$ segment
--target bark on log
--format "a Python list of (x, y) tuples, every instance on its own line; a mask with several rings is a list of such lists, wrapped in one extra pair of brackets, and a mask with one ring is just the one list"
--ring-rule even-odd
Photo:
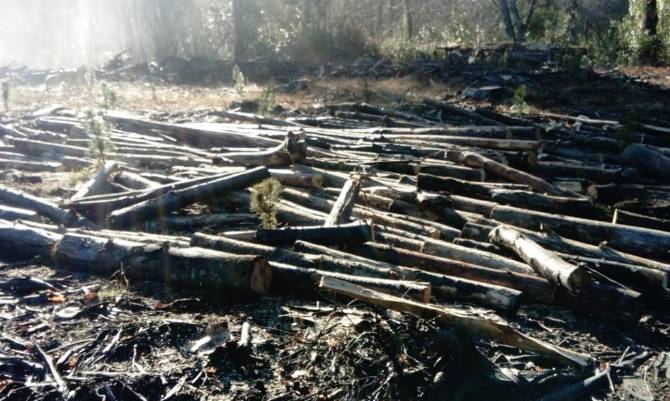
[(61, 239), (62, 235), (46, 230), (4, 220), (0, 220), (0, 256), (3, 261), (21, 259), (29, 259), (38, 256), (49, 259), (55, 244)]
[(161, 184), (155, 181), (150, 180), (138, 174), (127, 171), (120, 171), (113, 176), (113, 181), (118, 183), (128, 188), (136, 190), (147, 190), (159, 187)]
[(311, 268), (298, 267), (278, 262), (270, 262), (273, 269), (273, 281), (272, 292), (286, 294), (294, 297), (298, 295), (314, 295), (318, 292), (318, 288), (321, 278), (328, 277), (368, 287), (381, 292), (405, 298), (413, 299), (423, 303), (429, 303), (431, 298), (431, 287), (429, 283), (413, 281), (385, 279), (352, 275), (327, 271)]
[(355, 222), (353, 223), (344, 224), (333, 226), (315, 226), (289, 227), (277, 229), (258, 229), (256, 237), (259, 242), (267, 244), (280, 245), (291, 244), (298, 240), (310, 241), (323, 244), (358, 244), (373, 240), (372, 228), (367, 222)]
[(560, 196), (568, 195), (551, 184), (540, 178), (502, 164), (474, 152), (464, 152), (461, 156), (461, 160), (464, 165), (473, 168), (482, 168), (488, 172), (516, 183), (527, 185), (534, 190), (541, 193), (547, 193), (551, 195)]
[(388, 263), (416, 268), (430, 272), (506, 287), (512, 288), (522, 292), (524, 298), (537, 302), (549, 304), (554, 300), (555, 286), (543, 278), (531, 275), (482, 267), (464, 262), (434, 256), (382, 244), (370, 242), (352, 250), (373, 260), (382, 260)]
[(656, 230), (670, 232), (670, 220), (660, 219), (635, 213), (619, 209), (615, 209), (612, 221), (613, 224), (616, 224), (632, 226), (643, 227)]
[(273, 140), (252, 135), (242, 134), (231, 130), (221, 131), (210, 130), (194, 128), (180, 125), (151, 121), (135, 117), (119, 114), (109, 113), (104, 116), (105, 120), (119, 126), (129, 127), (140, 132), (162, 132), (189, 144), (202, 147), (207, 146), (237, 146), (241, 147), (250, 146), (258, 146), (262, 147), (275, 146), (279, 143)]
[(87, 148), (52, 143), (27, 139), (13, 138), (12, 141), (13, 145), (21, 152), (29, 155), (40, 156), (44, 154), (64, 155), (78, 157), (87, 157), (90, 153)]
[(528, 351), (536, 352), (559, 362), (585, 367), (591, 363), (591, 358), (541, 341), (525, 335), (504, 324), (485, 319), (465, 315), (458, 311), (432, 305), (427, 305), (387, 295), (356, 285), (327, 278), (323, 278), (320, 285), (322, 289), (339, 293), (356, 299), (360, 301), (388, 308), (401, 312), (413, 314), (428, 320), (434, 319), (439, 325), (449, 328), (455, 328), (471, 335), (487, 338)]
[(55, 162), (43, 162), (31, 161), (15, 160), (0, 158), (0, 169), (3, 170), (14, 169), (23, 171), (36, 172), (55, 172), (61, 167), (61, 163)]
[(105, 192), (106, 187), (109, 183), (110, 176), (117, 170), (119, 166), (116, 162), (108, 161), (85, 183), (81, 187), (76, 194), (71, 197), (71, 202), (88, 196), (100, 194), (101, 192)]
[(355, 204), (361, 187), (361, 183), (359, 179), (355, 178), (348, 180), (342, 188), (341, 192), (329, 214), (324, 224), (327, 227), (349, 222)]
[(0, 200), (13, 206), (24, 207), (35, 211), (42, 216), (47, 217), (55, 223), (70, 226), (94, 226), (91, 222), (78, 215), (59, 208), (57, 205), (49, 201), (15, 189), (0, 185)]
[(135, 256), (130, 259), (125, 273), (130, 279), (141, 280), (166, 281), (168, 286), (187, 286), (191, 288), (211, 289), (219, 291), (226, 295), (232, 294), (246, 296), (256, 296), (266, 294), (271, 286), (272, 278), (272, 268), (267, 260), (263, 257), (250, 255), (238, 255), (194, 247), (192, 248), (170, 248), (159, 258), (148, 255)]
[(259, 167), (245, 172), (225, 177), (212, 181), (173, 191), (155, 198), (144, 201), (126, 208), (114, 211), (110, 215), (110, 223), (116, 227), (126, 226), (162, 216), (196, 202), (205, 200), (214, 195), (219, 195), (239, 189), (245, 188), (270, 177), (268, 170), (264, 167)]
[(593, 244), (598, 244), (602, 242), (607, 242), (608, 246), (640, 256), (663, 260), (670, 260), (670, 233), (661, 231), (637, 227), (620, 225), (572, 217), (556, 215), (504, 206), (494, 208), (490, 218), (503, 223), (538, 231), (543, 226), (547, 227), (560, 235), (577, 240)]
[(346, 273), (397, 279), (427, 282), (431, 284), (433, 293), (437, 297), (475, 303), (512, 314), (516, 313), (522, 293), (511, 288), (429, 272), (403, 266), (397, 266), (368, 259), (315, 244), (300, 241), (295, 244), (295, 249), (312, 253), (311, 258), (318, 268), (333, 270)]
[(258, 217), (252, 214), (238, 213), (222, 213), (218, 214), (204, 214), (184, 216), (162, 217), (156, 220), (145, 222), (141, 227), (148, 232), (157, 232), (166, 230), (175, 231), (192, 231), (213, 228), (220, 230), (228, 228), (255, 228), (258, 224)]
[(585, 269), (579, 266), (573, 265), (563, 260), (554, 253), (543, 248), (517, 231), (507, 227), (499, 226), (491, 232), (489, 238), (494, 243), (508, 248), (513, 250), (537, 272), (551, 282), (577, 294), (585, 292), (591, 283), (590, 279)]
[(607, 214), (601, 209), (593, 205), (589, 198), (561, 197), (541, 194), (525, 191), (520, 191), (500, 189), (495, 189), (491, 191), (491, 200), (502, 205), (507, 205), (541, 211), (549, 213), (555, 213), (587, 218), (603, 220), (608, 218)]
[(99, 275), (110, 275), (120, 268), (134, 256), (145, 256), (149, 258), (162, 258), (162, 245), (146, 244), (118, 239), (112, 239), (80, 234), (65, 234), (55, 247), (53, 256), (57, 264), (66, 269), (80, 270)]
[(632, 165), (638, 168), (650, 177), (661, 181), (670, 182), (667, 174), (670, 169), (670, 157), (669, 157), (651, 146), (639, 144), (634, 144), (627, 147), (622, 156)]
[[(616, 251), (610, 248), (591, 245), (563, 238), (552, 232), (539, 233), (525, 229), (517, 228), (526, 236), (544, 247), (550, 249), (566, 259), (581, 262), (580, 258), (585, 258), (584, 262), (594, 265), (597, 261), (601, 261), (599, 269), (596, 265), (594, 269), (607, 276), (638, 289), (642, 289), (646, 292), (662, 292), (666, 290), (670, 277), (670, 266), (652, 260), (646, 259)], [(481, 241), (488, 240), (488, 235), (496, 227), (467, 223), (462, 232), (465, 238), (471, 238)]]
[(13, 207), (0, 204), (0, 219), (5, 220), (11, 221), (20, 220), (34, 220), (38, 219), (38, 215), (35, 211), (26, 209)]
[(213, 158), (214, 165), (225, 165), (230, 163), (250, 167), (260, 166), (273, 167), (285, 167), (300, 161), (306, 157), (306, 146), (304, 140), (299, 135), (289, 132), (284, 142), (277, 146), (266, 150), (255, 152), (236, 152), (222, 153)]
[(428, 174), (438, 176), (455, 178), (467, 181), (484, 182), (486, 179), (486, 174), (484, 169), (475, 169), (461, 166), (444, 164), (434, 164), (429, 161), (420, 164), (416, 174)]

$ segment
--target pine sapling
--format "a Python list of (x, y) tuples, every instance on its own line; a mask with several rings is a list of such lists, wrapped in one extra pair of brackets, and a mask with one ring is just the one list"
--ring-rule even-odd
[(277, 212), (276, 208), (282, 188), (281, 184), (276, 179), (270, 178), (259, 183), (252, 187), (252, 192), (250, 204), (250, 208), (251, 212), (257, 215), (261, 222), (261, 227), (271, 229), (276, 228), (278, 224), (277, 217)]

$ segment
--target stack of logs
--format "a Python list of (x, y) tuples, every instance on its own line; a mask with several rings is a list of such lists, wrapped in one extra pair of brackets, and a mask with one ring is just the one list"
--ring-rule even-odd
[[(667, 303), (670, 250), (670, 129), (658, 125), (638, 124), (633, 144), (623, 149), (616, 139), (619, 122), (553, 114), (511, 116), (488, 110), (468, 110), (445, 102), (427, 101), (390, 110), (366, 104), (335, 104), (298, 117), (280, 119), (230, 111), (212, 111), (206, 116), (219, 122), (175, 124), (115, 112), (103, 115), (109, 125), (107, 161), (91, 160), (89, 148), (96, 139), (80, 117), (60, 107), (40, 110), (0, 126), (1, 145), (0, 166), (7, 182), (38, 182), (50, 174), (96, 167), (88, 180), (62, 199), (45, 199), (8, 184), (0, 186), (0, 255), (4, 261), (37, 258), (56, 267), (109, 275), (122, 268), (129, 280), (160, 280), (167, 285), (214, 291), (222, 297), (254, 297), (269, 293), (305, 297), (327, 290), (376, 305), (435, 319), (438, 323), (544, 355), (559, 361), (587, 366), (590, 358), (529, 337), (502, 323), (442, 306), (447, 302), (471, 303), (513, 316), (521, 303), (555, 304), (601, 318), (636, 323), (644, 310)], [(283, 185), (274, 206), (280, 226), (259, 228), (259, 220), (249, 206), (259, 183), (272, 177)]]

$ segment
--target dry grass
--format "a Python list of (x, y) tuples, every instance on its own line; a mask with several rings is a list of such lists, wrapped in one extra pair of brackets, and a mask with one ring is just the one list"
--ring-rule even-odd
[[(329, 102), (362, 101), (368, 99), (377, 104), (389, 104), (426, 98), (444, 97), (448, 90), (447, 85), (410, 79), (394, 79), (367, 81), (367, 88), (363, 79), (334, 79), (310, 82), (307, 89), (293, 94), (275, 93), (277, 103), (286, 109), (308, 107)], [(259, 99), (265, 88), (254, 84), (246, 86), (241, 94), (229, 86), (200, 87), (196, 86), (160, 85), (122, 82), (109, 84), (119, 97), (118, 108), (132, 110), (181, 111), (199, 109), (217, 109), (226, 108), (234, 101)], [(89, 92), (84, 86), (71, 85), (54, 88), (49, 91), (40, 86), (35, 87), (19, 86), (13, 88), (11, 107), (13, 111), (32, 110), (49, 105), (60, 104), (77, 110), (98, 107), (103, 103), (102, 91), (99, 85)]]

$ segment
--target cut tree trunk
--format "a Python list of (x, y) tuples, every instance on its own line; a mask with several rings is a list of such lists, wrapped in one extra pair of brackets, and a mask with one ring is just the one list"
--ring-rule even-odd
[(49, 259), (51, 255), (53, 247), (62, 237), (62, 235), (46, 230), (4, 220), (0, 220), (0, 256), (3, 261), (21, 259), (29, 259), (38, 256)]
[(291, 244), (298, 240), (302, 240), (325, 244), (360, 244), (372, 240), (372, 228), (367, 222), (356, 222), (334, 226), (315, 226), (289, 227), (277, 229), (270, 229), (258, 228), (256, 237), (259, 242), (274, 245), (280, 245)]
[(639, 144), (634, 144), (627, 147), (622, 156), (632, 165), (640, 169), (651, 178), (661, 181), (670, 182), (667, 174), (670, 169), (670, 157), (651, 146)]
[(11, 221), (20, 220), (38, 220), (38, 215), (35, 211), (26, 209), (13, 207), (0, 204), (0, 219), (5, 220)]
[(319, 283), (322, 277), (328, 277), (368, 287), (381, 292), (415, 300), (424, 303), (429, 303), (431, 296), (431, 284), (423, 282), (387, 279), (368, 277), (332, 272), (311, 268), (298, 267), (278, 262), (270, 262), (273, 269), (273, 282), (272, 291), (290, 295), (294, 297), (299, 294), (308, 295), (315, 295), (318, 291)]
[(306, 146), (304, 140), (301, 140), (300, 135), (289, 132), (284, 142), (277, 146), (266, 150), (255, 152), (236, 152), (222, 153), (216, 156), (213, 160), (215, 165), (222, 165), (231, 164), (240, 165), (248, 167), (262, 166), (271, 167), (285, 167), (300, 161), (306, 157)]
[(168, 286), (208, 289), (215, 290), (226, 296), (230, 295), (255, 296), (266, 294), (270, 288), (272, 280), (272, 268), (267, 260), (263, 257), (250, 255), (239, 255), (195, 247), (193, 248), (170, 248), (159, 258), (149, 255), (141, 255), (130, 258), (125, 273), (130, 279), (141, 280), (165, 281)]
[(106, 188), (109, 184), (110, 177), (119, 167), (117, 163), (113, 161), (108, 161), (95, 173), (93, 177), (83, 184), (76, 194), (72, 196), (70, 200), (73, 201), (89, 196), (96, 195), (105, 192)]
[(347, 181), (343, 187), (339, 196), (329, 214), (324, 224), (325, 227), (334, 226), (340, 224), (349, 223), (354, 206), (355, 202), (356, 203), (361, 186), (361, 183), (359, 179), (354, 178)]
[(572, 217), (556, 215), (504, 206), (494, 208), (490, 217), (503, 223), (538, 231), (544, 226), (559, 234), (576, 240), (594, 244), (605, 242), (611, 247), (640, 256), (661, 260), (670, 260), (670, 233), (662, 231), (630, 226), (621, 225)]
[(472, 152), (464, 152), (461, 156), (461, 160), (464, 165), (473, 168), (482, 168), (488, 172), (495, 175), (506, 179), (512, 182), (527, 185), (537, 192), (558, 196), (564, 196), (569, 194), (567, 194), (546, 181), (540, 178), (527, 173), (502, 164), (479, 154)]
[(660, 219), (635, 213), (619, 209), (616, 209), (613, 216), (612, 223), (616, 224), (641, 227), (663, 231), (670, 232), (670, 220)]
[(93, 223), (74, 213), (71, 213), (58, 207), (57, 205), (45, 199), (37, 197), (19, 190), (0, 185), (0, 200), (16, 207), (24, 207), (28, 209), (36, 211), (40, 215), (48, 218), (57, 224), (62, 224), (68, 226), (92, 226)]
[(363, 255), (373, 260), (381, 260), (393, 264), (416, 268), (430, 272), (511, 288), (522, 291), (524, 298), (537, 302), (549, 304), (554, 300), (555, 286), (543, 278), (531, 275), (493, 269), (479, 266), (459, 261), (438, 257), (400, 248), (369, 242), (358, 248), (354, 248), (355, 252)]
[(239, 189), (246, 188), (271, 176), (265, 167), (258, 167), (245, 172), (228, 176), (212, 181), (172, 191), (158, 197), (144, 201), (126, 208), (114, 211), (110, 215), (110, 223), (115, 227), (121, 227), (139, 223), (162, 216), (199, 201), (205, 201), (215, 195), (221, 195)]
[(428, 320), (435, 320), (440, 326), (457, 329), (474, 336), (485, 337), (501, 343), (517, 347), (527, 351), (536, 352), (559, 362), (585, 367), (591, 363), (591, 358), (541, 341), (525, 335), (502, 323), (498, 323), (487, 319), (465, 315), (462, 312), (441, 307), (419, 303), (380, 293), (360, 286), (329, 278), (322, 278), (320, 285), (321, 289), (331, 291), (371, 304), (387, 308), (401, 312), (413, 314)]
[(155, 181), (150, 180), (138, 174), (126, 171), (120, 171), (113, 176), (113, 181), (118, 183), (122, 185), (127, 188), (137, 190), (147, 190), (159, 187), (161, 184)]
[(543, 248), (517, 231), (507, 227), (499, 226), (490, 233), (490, 240), (494, 243), (508, 248), (513, 250), (537, 272), (551, 282), (564, 288), (574, 293), (583, 293), (591, 283), (586, 271), (584, 268), (566, 262), (554, 253)]

